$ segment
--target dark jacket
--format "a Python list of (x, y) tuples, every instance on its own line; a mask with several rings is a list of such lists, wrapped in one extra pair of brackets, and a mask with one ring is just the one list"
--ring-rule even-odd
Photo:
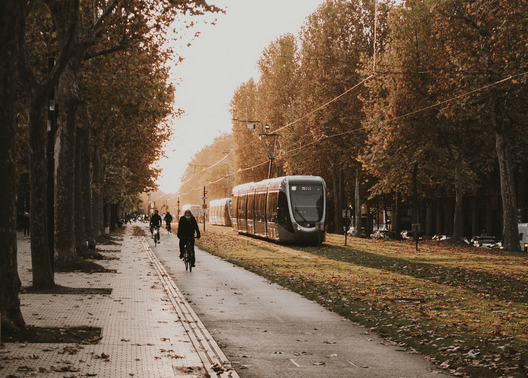
[(177, 234), (178, 238), (193, 238), (196, 230), (196, 237), (200, 239), (200, 231), (196, 220), (192, 215), (189, 220), (183, 216), (179, 219), (178, 229)]
[(164, 218), (164, 220), (168, 223), (172, 222), (173, 218), (171, 214), (169, 213), (167, 213)]
[(153, 214), (150, 221), (150, 225), (153, 226), (161, 226), (162, 222), (161, 216), (158, 214)]

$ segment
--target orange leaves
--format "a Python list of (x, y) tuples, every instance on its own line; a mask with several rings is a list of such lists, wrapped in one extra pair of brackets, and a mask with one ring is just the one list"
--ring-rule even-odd
[[(254, 243), (248, 238), (241, 240), (229, 233), (216, 234), (217, 227), (208, 231), (216, 233), (208, 239), (215, 240), (215, 252), (235, 262), (241, 262), (245, 267), (306, 296), (339, 313), (391, 338), (435, 357), (436, 363), (462, 375), (470, 373), (471, 366), (476, 366), (490, 376), (499, 376), (509, 370), (511, 375), (519, 364), (527, 363), (525, 358), (515, 353), (526, 353), (528, 302), (524, 295), (526, 291), (526, 260), (513, 255), (470, 250), (458, 247), (446, 247), (425, 243), (418, 254), (406, 243), (351, 240), (351, 247), (342, 247), (342, 237), (329, 234), (323, 248), (284, 246), (280, 248), (267, 248), (268, 244)], [(311, 259), (298, 259), (298, 254), (311, 255)]]

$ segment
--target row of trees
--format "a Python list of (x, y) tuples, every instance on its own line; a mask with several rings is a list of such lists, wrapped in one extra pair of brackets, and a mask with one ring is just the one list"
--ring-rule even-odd
[(261, 75), (258, 81), (250, 80), (239, 87), (231, 100), (235, 157), (238, 168), (254, 167), (236, 174), (236, 183), (266, 179), (265, 155), (254, 151), (262, 148), (258, 133), (247, 129), (245, 120), (257, 120), (270, 126), (270, 132), (279, 133), (279, 150), (273, 174), (313, 174), (322, 176), (328, 184), (335, 231), (341, 230), (341, 209), (353, 205), (356, 219), (361, 219), (361, 205), (366, 203), (391, 205), (402, 200), (412, 204), (412, 222), (419, 222), (419, 206), (443, 197), (453, 197), (452, 232), (455, 239), (464, 236), (464, 199), (484, 192), (499, 183), (502, 214), (502, 232), (505, 248), (519, 250), (517, 223), (528, 215), (518, 210), (526, 207), (527, 129), (528, 91), (528, 6), (522, 1), (477, 0), (473, 1), (446, 0), (442, 1), (409, 0), (395, 6), (388, 1), (356, 0), (328, 0), (308, 18), (298, 37), (286, 34), (268, 46), (258, 63)]
[(205, 147), (194, 156), (189, 163), (182, 177), (182, 184), (179, 191), (178, 196), (181, 206), (191, 204), (199, 205), (203, 203), (203, 188), (206, 187), (206, 195), (209, 200), (230, 197), (230, 192), (234, 185), (233, 178), (233, 170), (235, 169), (234, 154), (232, 150), (233, 140), (233, 136), (231, 134), (218, 136), (212, 144)]
[[(0, 4), (0, 34), (3, 45), (0, 60), (2, 78), (0, 112), (2, 129), (0, 164), (4, 183), (0, 189), (0, 263), (0, 308), (3, 329), (24, 327), (24, 321), (20, 312), (18, 296), (20, 285), (17, 269), (16, 216), (23, 210), (29, 210), (30, 220), (33, 285), (37, 287), (54, 286), (53, 261), (69, 261), (79, 258), (88, 247), (95, 248), (95, 238), (104, 231), (104, 203), (130, 206), (136, 202), (140, 192), (154, 190), (158, 172), (152, 164), (163, 155), (163, 144), (172, 135), (167, 117), (179, 115), (180, 109), (173, 109), (174, 87), (169, 83), (168, 64), (172, 51), (165, 47), (171, 29), (182, 15), (200, 15), (221, 10), (200, 0), (144, 2), (133, 0), (120, 1), (38, 0), (21, 1), (7, 0)], [(54, 198), (54, 206), (48, 207), (48, 189)], [(50, 241), (49, 229), (53, 224), (55, 232)], [(55, 209), (50, 218), (48, 209)]]

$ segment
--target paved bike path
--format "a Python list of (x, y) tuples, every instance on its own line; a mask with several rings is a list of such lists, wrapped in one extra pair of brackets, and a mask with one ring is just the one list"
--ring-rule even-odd
[(349, 321), (305, 298), (268, 281), (261, 277), (202, 251), (196, 248), (196, 267), (192, 273), (185, 271), (184, 264), (178, 257), (177, 236), (162, 235), (162, 248), (157, 247), (154, 251), (205, 326), (220, 346), (240, 377), (278, 378), (345, 377), (424, 378), (450, 375), (437, 370), (421, 355), (411, 353), (404, 348), (381, 339), (364, 327)]

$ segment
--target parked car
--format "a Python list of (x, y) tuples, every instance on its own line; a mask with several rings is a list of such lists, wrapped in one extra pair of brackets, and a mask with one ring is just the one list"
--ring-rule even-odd
[(497, 239), (493, 236), (474, 236), (471, 240), (471, 244), (476, 247), (485, 248), (491, 248), (491, 246), (497, 242)]
[(370, 238), (373, 239), (379, 239), (377, 240), (384, 239), (391, 239), (394, 237), (392, 232), (391, 232), (387, 230), (377, 230), (370, 234)]
[(519, 240), (521, 248), (524, 252), (528, 252), (528, 223), (520, 223), (519, 225), (518, 223), (519, 236)]
[[(414, 232), (409, 230), (403, 230), (401, 233), (402, 240), (413, 241), (414, 239)], [(422, 234), (420, 233), (418, 233), (418, 240), (422, 240)]]
[(451, 239), (451, 235), (439, 234), (435, 234), (432, 238), (432, 240), (437, 241), (442, 241)]
[[(347, 235), (353, 236), (356, 230), (356, 227), (352, 226), (351, 225), (347, 232), (349, 234)], [(365, 238), (366, 238), (366, 232), (365, 227), (361, 227), (361, 232), (360, 237)]]
[(496, 242), (489, 247), (489, 248), (496, 249), (503, 249), (502, 241), (498, 241)]

